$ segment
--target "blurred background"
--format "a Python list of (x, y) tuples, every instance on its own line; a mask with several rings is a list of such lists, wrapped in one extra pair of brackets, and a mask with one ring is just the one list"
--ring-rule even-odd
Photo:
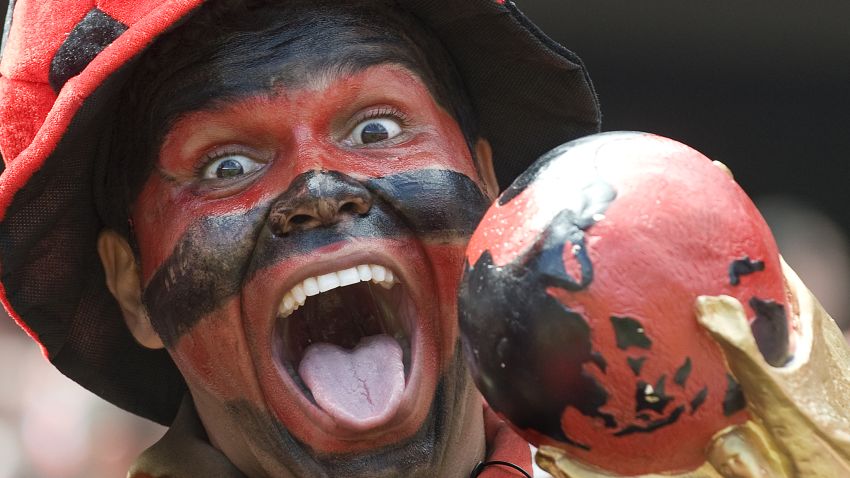
[[(642, 130), (677, 139), (728, 165), (741, 185), (753, 197), (773, 229), (782, 253), (845, 330), (850, 324), (850, 246), (850, 4), (847, 0), (808, 2), (785, 0), (686, 2), (679, 0), (602, 0), (583, 2), (564, 0), (517, 0), (518, 5), (546, 32), (581, 56), (589, 68), (603, 106), (605, 130)], [(41, 356), (37, 347), (10, 320), (0, 320), (0, 478), (113, 478), (123, 476), (133, 458), (165, 432), (163, 428), (115, 409), (61, 376)], [(6, 11), (6, 0), (0, 2), (0, 15)]]
[(805, 3), (793, 0), (700, 2), (605, 0), (581, 2), (562, 0), (527, 0), (516, 2), (545, 32), (581, 56), (590, 73), (601, 101), (604, 130), (641, 130), (666, 136), (692, 146), (710, 158), (725, 163), (758, 206), (774, 232), (781, 252), (844, 330), (850, 326), (850, 80), (850, 1), (838, 0)]

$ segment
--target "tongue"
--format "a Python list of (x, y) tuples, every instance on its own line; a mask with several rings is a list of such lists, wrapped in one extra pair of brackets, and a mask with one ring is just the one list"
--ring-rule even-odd
[(347, 350), (329, 343), (316, 343), (307, 348), (299, 367), (299, 373), (318, 405), (341, 425), (355, 429), (362, 430), (378, 426), (392, 418), (400, 404), (405, 385), (402, 351), (397, 341), (385, 334), (363, 338), (353, 350)]

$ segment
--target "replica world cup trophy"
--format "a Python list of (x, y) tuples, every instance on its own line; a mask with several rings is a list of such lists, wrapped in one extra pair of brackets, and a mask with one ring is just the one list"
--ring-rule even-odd
[(850, 357), (842, 333), (806, 287), (781, 258), (766, 222), (726, 168), (679, 142), (646, 133), (616, 132), (590, 136), (566, 144), (543, 156), (508, 188), (488, 211), (469, 243), (459, 302), (459, 317), (465, 355), (477, 385), (491, 407), (539, 450), (536, 461), (556, 477), (655, 476), (706, 477), (850, 477)]

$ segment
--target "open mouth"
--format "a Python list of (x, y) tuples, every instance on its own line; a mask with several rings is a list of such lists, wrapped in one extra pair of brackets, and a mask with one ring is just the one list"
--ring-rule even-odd
[(274, 353), (282, 367), (309, 400), (346, 428), (361, 430), (373, 428), (389, 421), (399, 409), (411, 368), (411, 338), (413, 329), (413, 302), (392, 270), (376, 264), (363, 264), (358, 266), (305, 279), (286, 293), (280, 302), (274, 334)]

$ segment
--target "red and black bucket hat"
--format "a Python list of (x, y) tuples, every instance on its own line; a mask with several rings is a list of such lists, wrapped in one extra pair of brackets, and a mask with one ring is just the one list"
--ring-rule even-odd
[[(103, 224), (97, 210), (96, 158), (106, 146), (102, 131), (126, 77), (132, 74), (133, 61), (162, 33), (189, 18), (204, 0), (12, 0), (6, 19), (0, 65), (0, 150), (6, 166), (0, 178), (0, 298), (10, 315), (40, 344), (46, 357), (64, 374), (105, 399), (129, 411), (167, 425), (172, 419), (187, 387), (165, 350), (149, 350), (136, 343), (124, 324), (118, 305), (107, 290), (95, 243)], [(395, 0), (398, 5), (418, 18), (443, 42), (460, 72), (478, 116), (481, 132), (492, 144), (497, 175), (503, 187), (542, 154), (558, 144), (598, 131), (600, 118), (597, 99), (583, 65), (575, 55), (544, 35), (508, 0)]]

